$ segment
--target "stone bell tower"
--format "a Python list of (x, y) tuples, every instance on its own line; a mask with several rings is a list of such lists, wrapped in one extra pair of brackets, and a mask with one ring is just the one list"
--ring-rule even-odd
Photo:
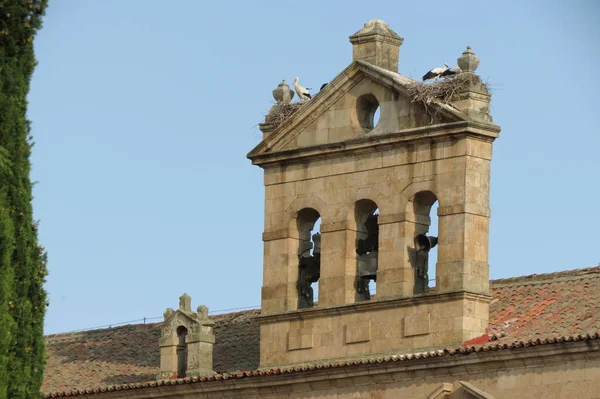
[[(475, 73), (479, 61), (469, 47), (457, 61), (463, 72), (451, 77), (455, 95), (450, 98), (419, 98), (423, 85), (398, 73), (399, 48), (404, 40), (380, 20), (372, 20), (351, 37), (353, 62), (309, 101), (289, 103), (293, 96), (284, 81), (273, 93), (278, 102), (261, 126), (264, 140), (247, 155), (253, 163), (264, 169), (265, 200), (264, 251), (261, 328), (261, 367), (283, 366), (377, 354), (394, 354), (455, 346), (486, 333), (490, 302), (488, 254), (490, 171), (492, 145), (500, 130), (489, 114), (490, 93)], [(434, 246), (438, 253), (434, 287), (428, 285), (428, 253)], [(438, 218), (439, 237), (427, 235), (432, 218)], [(311, 297), (318, 281), (319, 298)], [(429, 211), (438, 202), (437, 216)], [(380, 121), (374, 121), (375, 111), (380, 110)], [(314, 225), (321, 218), (320, 233)]]

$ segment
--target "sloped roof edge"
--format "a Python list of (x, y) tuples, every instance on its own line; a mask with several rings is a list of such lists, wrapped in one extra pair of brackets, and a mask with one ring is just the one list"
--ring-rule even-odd
[(523, 276), (504, 278), (490, 280), (491, 286), (493, 288), (508, 285), (526, 285), (547, 283), (552, 281), (573, 280), (587, 277), (600, 274), (600, 265), (592, 267), (554, 272), (548, 273), (534, 274)]

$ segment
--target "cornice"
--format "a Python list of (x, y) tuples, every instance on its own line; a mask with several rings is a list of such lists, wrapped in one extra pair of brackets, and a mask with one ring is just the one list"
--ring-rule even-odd
[(361, 137), (341, 142), (316, 145), (289, 150), (266, 152), (248, 155), (254, 165), (265, 167), (280, 164), (285, 164), (340, 157), (346, 155), (350, 152), (358, 154), (375, 152), (428, 140), (442, 141), (463, 136), (468, 136), (490, 142), (494, 141), (499, 136), (500, 128), (496, 125), (472, 121), (454, 122), (408, 129), (396, 132), (373, 135), (366, 134)]
[(255, 318), (260, 325), (287, 321), (304, 320), (318, 318), (332, 317), (347, 314), (351, 314), (396, 308), (409, 307), (431, 303), (437, 303), (463, 299), (469, 299), (484, 302), (491, 302), (492, 296), (467, 292), (457, 292), (455, 293), (433, 293), (421, 294), (405, 298), (384, 299), (361, 302), (350, 304), (319, 308), (318, 306), (312, 308), (308, 308), (290, 311), (282, 313), (261, 315)]

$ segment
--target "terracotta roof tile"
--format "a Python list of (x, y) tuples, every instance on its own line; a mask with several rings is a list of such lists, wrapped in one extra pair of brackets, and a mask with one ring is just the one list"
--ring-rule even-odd
[(356, 365), (469, 354), (475, 352), (511, 349), (573, 341), (600, 339), (600, 267), (491, 281), (492, 302), (490, 308), (490, 324), (488, 334), (465, 343), (462, 347), (425, 352), (310, 365), (286, 369), (258, 370), (259, 352), (259, 328), (253, 317), (259, 311), (251, 311), (215, 316), (215, 328), (214, 369), (221, 374), (205, 378), (190, 378), (168, 381), (154, 381), (159, 368), (158, 339), (160, 335), (160, 324), (135, 325), (70, 334), (60, 334), (47, 337), (48, 360), (43, 392), (56, 392), (46, 397), (59, 397), (90, 393), (226, 379), (245, 378), (262, 375), (295, 373), (326, 368), (349, 367)]
[(491, 288), (493, 300), (490, 306), (490, 324), (488, 331), (491, 336), (505, 342), (536, 339), (540, 337), (557, 337), (566, 335), (594, 333), (600, 331), (600, 266), (598, 267), (541, 275), (536, 275), (491, 281)]
[(191, 377), (173, 380), (151, 381), (126, 385), (106, 386), (77, 390), (50, 393), (45, 395), (46, 398), (66, 397), (117, 391), (186, 384), (233, 379), (240, 379), (261, 376), (294, 374), (324, 369), (331, 369), (358, 366), (369, 364), (376, 364), (409, 361), (413, 360), (453, 356), (468, 355), (472, 353), (496, 351), (523, 348), (569, 342), (576, 342), (596, 340), (600, 340), (600, 334), (596, 333), (592, 335), (584, 335), (566, 336), (554, 338), (523, 341), (510, 344), (493, 344), (431, 351), (400, 355), (382, 356), (356, 360), (342, 361), (323, 364), (312, 364), (287, 368), (279, 368), (263, 370), (258, 370), (219, 374), (207, 377)]
[[(73, 333), (51, 335), (46, 338), (46, 347), (48, 359), (45, 369), (45, 376), (42, 392), (49, 392), (74, 389), (79, 390), (104, 386), (137, 383), (155, 380), (159, 370), (160, 359), (158, 346), (161, 323), (130, 325), (112, 328)], [(253, 310), (210, 317), (216, 322), (215, 329), (216, 342), (213, 355), (213, 367), (215, 371), (222, 373), (237, 371), (241, 369), (250, 370), (258, 368), (259, 354), (259, 328), (253, 317), (257, 311)]]

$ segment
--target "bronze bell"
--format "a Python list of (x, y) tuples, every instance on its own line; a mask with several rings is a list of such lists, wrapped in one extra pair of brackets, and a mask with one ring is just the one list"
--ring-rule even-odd
[(427, 252), (429, 252), (432, 248), (436, 246), (438, 242), (438, 237), (428, 236), (425, 234), (420, 234), (415, 237), (415, 246), (418, 251)]

